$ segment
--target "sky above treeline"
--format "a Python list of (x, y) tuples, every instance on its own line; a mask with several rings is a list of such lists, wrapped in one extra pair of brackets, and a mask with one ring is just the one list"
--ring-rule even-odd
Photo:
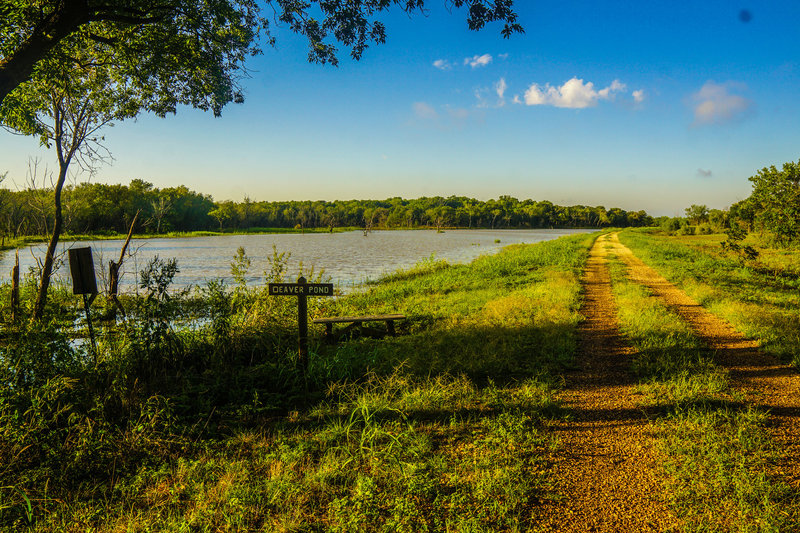
[[(467, 30), (464, 10), (447, 11), (444, 0), (431, 0), (428, 15), (410, 17), (395, 11), (383, 17), (388, 32), (387, 44), (371, 47), (360, 61), (351, 61), (343, 49), (339, 67), (308, 64), (306, 42), (284, 30), (276, 32), (277, 44), (249, 62), (251, 77), (244, 82), (246, 102), (226, 108), (221, 119), (188, 108), (164, 119), (145, 115), (105, 130), (106, 144), (116, 159), (91, 176), (92, 182), (125, 183), (137, 177), (162, 188), (182, 184), (220, 200), (325, 200), (458, 195), (486, 199), (506, 195), (557, 203), (614, 206), (661, 215), (677, 215), (693, 203), (721, 209), (750, 195), (749, 177), (763, 167), (800, 159), (800, 41), (797, 37), (800, 1), (764, 1), (749, 6), (740, 2), (518, 1), (516, 8), (526, 33), (503, 40), (496, 25), (475, 33)], [(0, 131), (0, 173), (8, 171), (6, 186), (25, 185), (29, 157), (41, 157), (40, 165), (57, 168), (55, 153), (40, 149), (36, 140)], [(87, 174), (72, 179), (86, 182)]]

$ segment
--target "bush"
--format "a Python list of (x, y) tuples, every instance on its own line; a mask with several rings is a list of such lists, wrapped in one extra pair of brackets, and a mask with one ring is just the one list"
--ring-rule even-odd
[(687, 221), (682, 221), (680, 227), (676, 233), (679, 235), (696, 235), (696, 227), (689, 225)]

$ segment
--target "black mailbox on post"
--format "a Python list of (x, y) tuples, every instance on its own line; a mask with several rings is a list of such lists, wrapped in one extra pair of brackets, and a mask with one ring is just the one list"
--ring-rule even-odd
[(90, 306), (97, 294), (97, 286), (92, 255), (91, 247), (84, 248), (73, 248), (68, 250), (71, 276), (73, 281), (73, 294), (82, 295), (83, 299), (89, 332), (92, 344), (92, 350), (97, 364), (97, 350), (91, 318), (90, 311)]
[(91, 247), (75, 248), (69, 249), (69, 258), (70, 268), (73, 284), (73, 294), (97, 294), (97, 286), (92, 255)]

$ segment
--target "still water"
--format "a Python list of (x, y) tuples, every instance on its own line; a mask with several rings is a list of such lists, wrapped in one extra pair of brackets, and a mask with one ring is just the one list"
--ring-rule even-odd
[[(264, 270), (268, 268), (267, 258), (272, 256), (273, 247), (289, 255), (290, 277), (294, 279), (302, 261), (306, 274), (313, 265), (315, 272), (324, 269), (325, 276), (345, 290), (399, 269), (406, 269), (431, 256), (453, 263), (466, 263), (481, 255), (495, 253), (504, 246), (517, 243), (536, 243), (590, 230), (450, 230), (440, 233), (431, 230), (375, 231), (365, 236), (362, 232), (291, 234), (245, 235), (158, 239), (132, 239), (124, 265), (120, 290), (132, 290), (136, 283), (136, 274), (156, 255), (163, 259), (176, 258), (180, 272), (176, 275), (173, 287), (178, 288), (202, 284), (211, 279), (221, 279), (232, 282), (231, 263), (238, 247), (244, 247), (252, 262), (247, 276), (250, 284), (264, 283)], [(99, 287), (104, 288), (104, 270), (100, 267), (119, 257), (123, 240), (65, 242), (58, 249), (64, 251), (70, 247), (92, 246)], [(46, 246), (42, 244), (20, 250), (20, 269), (23, 274), (36, 264), (36, 258), (43, 258)], [(0, 280), (8, 281), (14, 260), (14, 251), (0, 252)], [(55, 277), (68, 280), (68, 266), (61, 265)], [(68, 263), (65, 252), (62, 259)]]

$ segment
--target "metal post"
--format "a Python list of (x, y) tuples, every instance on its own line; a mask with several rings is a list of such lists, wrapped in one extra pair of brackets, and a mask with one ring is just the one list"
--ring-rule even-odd
[(308, 369), (308, 324), (307, 297), (305, 293), (305, 289), (306, 279), (302, 276), (298, 278), (297, 283), (301, 286), (301, 290), (298, 296), (298, 348), (299, 360), (302, 371), (305, 375)]

